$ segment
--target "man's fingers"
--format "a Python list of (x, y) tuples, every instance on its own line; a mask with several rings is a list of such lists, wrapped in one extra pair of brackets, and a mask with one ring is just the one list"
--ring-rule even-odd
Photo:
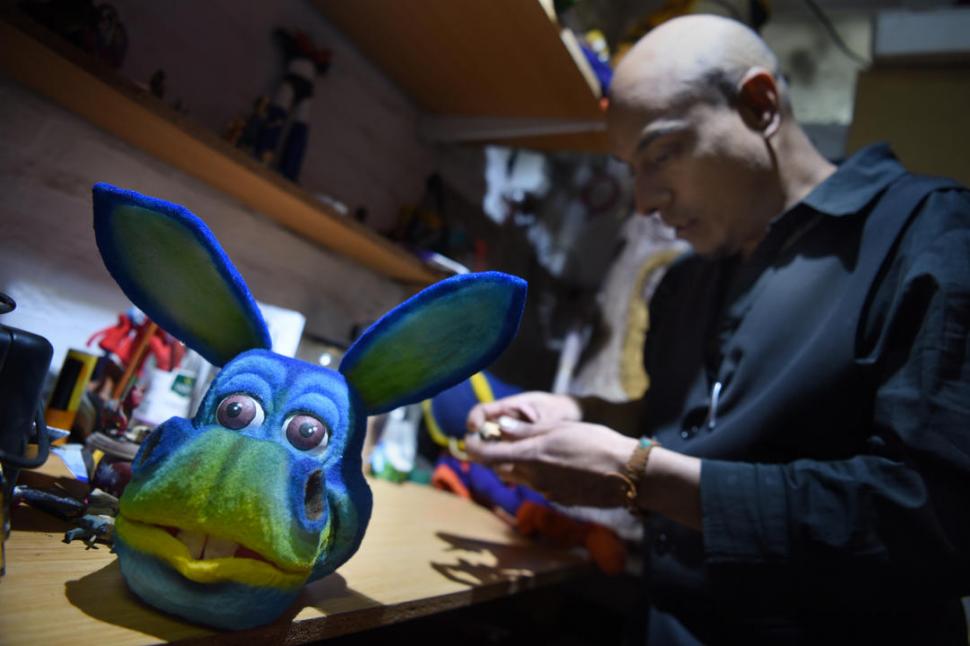
[(538, 435), (548, 430), (545, 426), (536, 424), (506, 415), (501, 415), (496, 420), (497, 425), (503, 436), (514, 441)]
[(502, 463), (519, 463), (532, 460), (537, 453), (536, 448), (536, 437), (530, 437), (517, 441), (486, 441), (477, 434), (471, 434), (466, 437), (465, 443), (466, 451), (473, 460), (487, 464)]
[(501, 415), (496, 418), (484, 421), (476, 428), (470, 429), (466, 438), (473, 436), (480, 440), (491, 443), (502, 441), (507, 442), (516, 442), (548, 432), (551, 428), (546, 425), (531, 424), (506, 415)]
[(473, 407), (469, 413), (466, 422), (466, 427), (469, 433), (476, 433), (486, 420), (487, 419), (483, 405), (480, 404)]
[(493, 420), (503, 415), (507, 415), (511, 417), (515, 415), (514, 407), (510, 406), (502, 400), (497, 401), (477, 404), (470, 411), (466, 421), (466, 425), (469, 432), (477, 432), (484, 423), (489, 420)]
[[(499, 402), (494, 402), (489, 405), (479, 405), (473, 408), (466, 421), (467, 429), (469, 434), (478, 434), (491, 435), (494, 428), (500, 431), (503, 439), (517, 440), (539, 434), (548, 430), (544, 425), (533, 424), (521, 415), (518, 409), (513, 410), (504, 406), (494, 406)], [(486, 431), (486, 423), (491, 423), (496, 425)]]

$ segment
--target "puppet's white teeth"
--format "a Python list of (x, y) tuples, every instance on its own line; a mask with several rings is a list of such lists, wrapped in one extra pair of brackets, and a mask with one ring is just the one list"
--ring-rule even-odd
[(187, 530), (180, 530), (176, 537), (187, 546), (191, 559), (201, 559), (206, 545), (207, 535), (203, 533)]
[(205, 546), (204, 553), (201, 558), (207, 560), (221, 558), (232, 557), (239, 546), (238, 543), (225, 539), (209, 536)]

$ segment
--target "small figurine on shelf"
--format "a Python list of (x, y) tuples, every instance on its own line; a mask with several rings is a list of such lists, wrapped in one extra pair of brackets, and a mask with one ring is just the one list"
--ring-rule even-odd
[(602, 32), (594, 29), (585, 33), (580, 41), (580, 48), (584, 55), (599, 83), (602, 97), (608, 97), (613, 74), (610, 64), (609, 49), (606, 39)]
[[(297, 181), (308, 141), (309, 119), (316, 76), (324, 74), (330, 66), (331, 50), (315, 47), (307, 34), (299, 30), (293, 31), (278, 29), (273, 33), (281, 47), (287, 63), (287, 71), (277, 92), (269, 106), (260, 131), (255, 140), (253, 153), (256, 158), (266, 164), (273, 162), (281, 174), (293, 181)], [(278, 145), (289, 117), (290, 125), (284, 142), (277, 155)]]
[(262, 95), (256, 98), (253, 102), (251, 110), (248, 114), (239, 114), (228, 123), (223, 132), (223, 138), (233, 145), (252, 154), (257, 140), (266, 120), (269, 104), (269, 98)]

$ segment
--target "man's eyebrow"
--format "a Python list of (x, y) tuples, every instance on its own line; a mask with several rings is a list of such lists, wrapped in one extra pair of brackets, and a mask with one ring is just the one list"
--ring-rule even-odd
[(640, 153), (652, 144), (657, 139), (670, 134), (684, 130), (686, 127), (686, 123), (679, 121), (671, 121), (660, 125), (652, 126), (645, 132), (641, 136), (636, 147), (635, 152)]

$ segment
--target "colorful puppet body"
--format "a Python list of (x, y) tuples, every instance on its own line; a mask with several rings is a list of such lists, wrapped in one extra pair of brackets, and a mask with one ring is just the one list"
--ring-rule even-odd
[(122, 572), (130, 588), (149, 604), (199, 623), (237, 630), (273, 621), (295, 600), (304, 584), (331, 573), (354, 554), (362, 541), (371, 512), (372, 496), (362, 474), (361, 453), (366, 416), (425, 398), (458, 382), (493, 360), (514, 335), (525, 297), (525, 282), (505, 274), (489, 273), (462, 276), (438, 283), (388, 313), (361, 336), (335, 371), (272, 353), (266, 327), (244, 282), (203, 223), (182, 207), (102, 184), (94, 187), (96, 239), (107, 267), (132, 301), (164, 328), (215, 364), (223, 366), (193, 419), (172, 418), (153, 431), (134, 458), (132, 480), (122, 496), (114, 535)]
[(520, 389), (504, 383), (488, 373), (481, 372), (423, 402), (424, 421), (433, 440), (443, 448), (432, 475), (432, 485), (473, 501), (494, 511), (523, 535), (546, 538), (563, 547), (584, 546), (599, 569), (609, 574), (619, 574), (625, 566), (626, 551), (622, 541), (614, 531), (602, 525), (573, 519), (552, 506), (542, 495), (525, 486), (505, 484), (490, 468), (463, 459), (463, 438), (465, 434), (465, 421), (471, 408), (477, 403), (518, 393)]

